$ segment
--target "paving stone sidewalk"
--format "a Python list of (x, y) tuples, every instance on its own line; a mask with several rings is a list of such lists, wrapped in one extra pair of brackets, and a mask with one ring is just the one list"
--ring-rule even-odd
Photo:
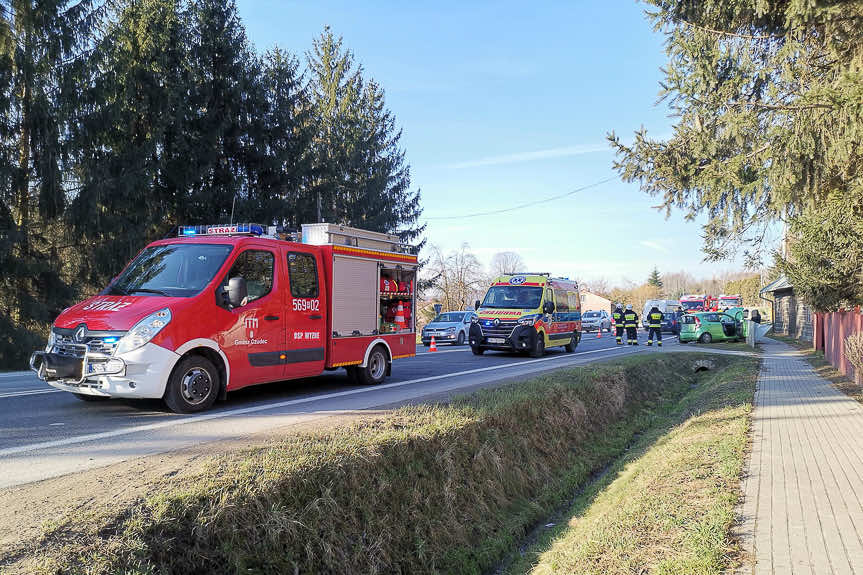
[(763, 361), (758, 381), (753, 415), (752, 450), (743, 487), (742, 523), (739, 529), (744, 549), (752, 560), (740, 572), (750, 574), (863, 574), (863, 408), (855, 401), (832, 387), (829, 382), (817, 376), (800, 352), (781, 342), (767, 340), (763, 346)]

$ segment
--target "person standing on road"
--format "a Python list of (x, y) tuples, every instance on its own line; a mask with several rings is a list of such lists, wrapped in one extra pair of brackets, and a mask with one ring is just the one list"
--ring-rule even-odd
[(628, 345), (638, 345), (637, 334), (638, 316), (631, 304), (627, 304), (625, 313), (624, 314), (624, 324), (627, 334), (627, 341)]
[(617, 303), (614, 311), (612, 315), (615, 324), (616, 340), (617, 345), (623, 345), (622, 338), (624, 330), (624, 317), (623, 308), (621, 303)]
[(662, 319), (663, 315), (657, 306), (653, 306), (649, 312), (647, 318), (648, 322), (649, 332), (647, 343), (648, 346), (652, 346), (654, 335), (656, 336), (657, 344), (660, 348), (662, 345), (662, 339), (661, 335)]

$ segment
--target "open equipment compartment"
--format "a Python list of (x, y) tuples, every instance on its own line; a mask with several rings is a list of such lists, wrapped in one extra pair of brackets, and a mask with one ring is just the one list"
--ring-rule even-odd
[(404, 267), (400, 264), (382, 263), (379, 267), (379, 296), (378, 325), (379, 333), (406, 333), (414, 331), (415, 319), (414, 315), (415, 301), (416, 269)]

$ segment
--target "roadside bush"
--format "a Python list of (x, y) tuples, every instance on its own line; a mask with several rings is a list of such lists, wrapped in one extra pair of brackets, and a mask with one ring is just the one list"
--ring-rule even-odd
[(845, 354), (853, 366), (855, 375), (855, 380), (858, 385), (863, 385), (863, 332), (859, 332), (848, 336), (845, 340)]

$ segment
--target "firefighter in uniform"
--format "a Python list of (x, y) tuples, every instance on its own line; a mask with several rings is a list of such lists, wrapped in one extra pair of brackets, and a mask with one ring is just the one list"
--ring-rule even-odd
[(637, 336), (638, 315), (633, 309), (631, 304), (627, 304), (625, 313), (624, 314), (624, 324), (627, 334), (627, 341), (628, 345), (638, 345)]
[(654, 305), (649, 312), (647, 318), (648, 322), (649, 332), (647, 343), (648, 346), (652, 346), (655, 333), (658, 347), (662, 347), (661, 329), (663, 313)]
[(612, 315), (615, 325), (616, 337), (616, 341), (617, 345), (623, 345), (622, 338), (624, 330), (624, 315), (623, 311), (622, 304), (618, 303)]

